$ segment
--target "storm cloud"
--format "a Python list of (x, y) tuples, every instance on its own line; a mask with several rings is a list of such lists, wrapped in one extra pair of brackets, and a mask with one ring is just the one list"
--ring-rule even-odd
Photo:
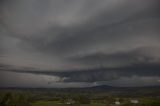
[[(116, 86), (132, 86), (128, 83), (123, 84), (124, 80), (130, 81), (134, 86), (143, 85), (160, 85), (159, 81), (160, 73), (160, 21), (159, 6), (160, 4), (158, 0), (141, 0), (137, 1), (125, 0), (103, 0), (99, 1), (95, 0), (42, 0), (2, 0), (0, 3), (0, 72), (1, 86), (20, 86), (23, 81), (23, 77), (19, 83), (17, 78), (24, 76), (34, 80), (37, 78), (36, 86), (48, 86), (57, 87), (59, 83), (63, 87), (68, 87), (67, 82), (71, 86), (91, 86), (97, 84), (108, 84)], [(14, 84), (8, 83), (9, 81), (8, 76), (16, 79)], [(49, 84), (44, 81), (45, 84), (40, 84), (40, 79), (44, 79), (44, 75)], [(24, 79), (26, 86), (36, 85), (28, 81), (28, 82)], [(142, 82), (144, 84), (139, 84), (138, 80)]]

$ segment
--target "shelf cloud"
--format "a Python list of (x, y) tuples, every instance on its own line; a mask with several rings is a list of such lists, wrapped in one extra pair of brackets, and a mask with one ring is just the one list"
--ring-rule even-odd
[[(108, 84), (116, 86), (129, 86), (133, 83), (133, 86), (146, 85), (153, 85), (151, 84), (160, 85), (159, 81), (160, 73), (160, 29), (159, 0), (141, 0), (137, 1), (125, 0), (103, 0), (99, 1), (95, 0), (42, 0), (1, 0), (0, 3), (0, 86), (20, 86), (24, 82), (24, 86), (34, 86), (36, 82), (36, 86), (59, 87), (69, 87), (94, 86), (94, 84), (101, 84), (101, 82), (106, 82), (102, 84)], [(38, 82), (26, 81), (27, 77)], [(129, 80), (131, 84), (125, 82), (124, 80)], [(45, 81), (41, 85), (41, 80), (45, 79)], [(8, 83), (10, 81), (14, 81), (14, 84)], [(141, 80), (141, 84), (137, 82)], [(21, 81), (18, 81), (20, 77)], [(16, 80), (9, 80), (14, 79)]]

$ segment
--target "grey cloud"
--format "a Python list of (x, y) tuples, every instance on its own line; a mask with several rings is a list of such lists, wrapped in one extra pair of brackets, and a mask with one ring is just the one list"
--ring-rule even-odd
[(7, 0), (0, 1), (0, 64), (2, 64), (0, 67), (2, 71), (11, 71), (25, 73), (29, 73), (56, 76), (60, 77), (66, 82), (86, 82), (109, 81), (135, 75), (142, 76), (159, 76), (160, 48), (160, 33), (159, 29), (160, 25), (159, 4), (159, 0), (147, 0), (145, 1), (141, 0), (137, 1), (123, 0), (104, 0), (100, 1), (94, 0), (68, 0), (70, 1), (62, 0), (13, 0), (15, 1)]
[(128, 86), (132, 87), (136, 86), (135, 85), (140, 87), (143, 86), (151, 86), (160, 85), (159, 81), (160, 77), (150, 77), (144, 76), (146, 77), (142, 76), (144, 77), (138, 76), (134, 76), (130, 77), (123, 77), (118, 80), (114, 80), (110, 82), (104, 82), (102, 83), (107, 83), (108, 85), (115, 86), (123, 86), (121, 87), (127, 86), (128, 88)]
[[(35, 46), (37, 47), (44, 51), (48, 51), (54, 53), (65, 55), (76, 55), (76, 53), (98, 51), (110, 48), (112, 47), (110, 45), (114, 45), (112, 46), (113, 49), (118, 48), (124, 48), (127, 46), (135, 47), (140, 46), (150, 46), (151, 42), (147, 41), (151, 38), (157, 42), (160, 39), (158, 35), (159, 31), (156, 29), (159, 27), (159, 23), (156, 22), (160, 20), (158, 18), (156, 19), (148, 18), (150, 19), (142, 20), (135, 20), (131, 22), (130, 21), (119, 23), (114, 24), (116, 25), (97, 26), (96, 28), (92, 28), (91, 26), (84, 27), (84, 26), (76, 28), (73, 28), (66, 31), (62, 29), (64, 32), (60, 34), (62, 36), (57, 37), (56, 40), (51, 38), (49, 42), (45, 42), (41, 44)], [(154, 32), (156, 33), (151, 37), (150, 35), (153, 31)], [(39, 41), (39, 40), (43, 42), (43, 37), (42, 39), (38, 39), (38, 41), (35, 41), (35, 43)], [(147, 32), (143, 32), (146, 31), (147, 29)], [(147, 37), (144, 39), (142, 38)], [(139, 41), (136, 40), (139, 39)], [(134, 43), (136, 42), (137, 44)], [(127, 43), (128, 45), (125, 44)]]
[(68, 58), (70, 61), (86, 65), (100, 67), (115, 67), (113, 68), (128, 66), (133, 64), (156, 63), (160, 62), (160, 56), (159, 54), (160, 50), (159, 46), (158, 48), (154, 47), (141, 47), (143, 48), (138, 48), (131, 50), (127, 51), (123, 51), (109, 54), (104, 52), (99, 52), (91, 54), (83, 55), (78, 55)]
[(53, 71), (55, 72), (48, 70), (41, 70), (41, 71), (34, 69), (30, 68), (26, 68), (16, 69), (17, 68), (7, 66), (8, 68), (9, 69), (2, 67), (1, 70), (5, 71), (14, 72), (30, 74), (41, 75), (56, 76), (60, 78), (62, 82), (88, 82), (92, 83), (93, 82), (110, 81), (122, 78), (123, 77), (130, 77), (134, 76), (145, 77), (159, 77), (160, 75), (160, 64), (148, 63), (144, 63), (142, 64), (133, 64), (129, 66), (112, 68), (98, 68), (82, 70), (60, 70), (62, 71), (58, 70)]

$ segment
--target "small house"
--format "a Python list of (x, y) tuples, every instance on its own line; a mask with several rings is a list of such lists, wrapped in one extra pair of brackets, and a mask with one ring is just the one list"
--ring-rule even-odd
[(120, 105), (121, 103), (119, 101), (115, 101), (115, 105)]
[(133, 104), (138, 104), (140, 102), (138, 100), (134, 99), (135, 100), (131, 100), (129, 101)]

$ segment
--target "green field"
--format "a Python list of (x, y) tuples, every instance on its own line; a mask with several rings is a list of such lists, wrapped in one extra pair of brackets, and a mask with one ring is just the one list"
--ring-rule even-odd
[(77, 106), (75, 105), (82, 106), (106, 106), (106, 104), (97, 103), (85, 104), (78, 104), (68, 105), (64, 103), (62, 103), (59, 101), (39, 101), (37, 102), (32, 104), (32, 106)]
[(39, 101), (37, 102), (32, 104), (32, 106), (65, 106), (65, 104), (63, 104), (58, 101)]
[[(62, 103), (59, 101), (37, 101), (36, 103), (32, 103), (32, 106), (115, 106), (115, 104), (101, 103), (97, 103), (83, 104), (73, 104), (67, 105), (69, 104)], [(144, 100), (143, 101), (142, 100), (140, 104), (138, 104), (124, 103), (118, 106), (160, 106), (160, 101), (159, 100), (155, 101), (157, 100), (146, 100), (148, 101)]]
[[(133, 93), (133, 89), (129, 90), (128, 89), (122, 90), (112, 90), (114, 89), (102, 91), (104, 90), (90, 90), (76, 89), (72, 90), (60, 89), (6, 89), (0, 90), (0, 106), (116, 106), (115, 103), (117, 101), (121, 102), (119, 106), (160, 106), (160, 89), (158, 88), (152, 88), (146, 89), (142, 88), (144, 89), (134, 89)], [(135, 104), (131, 103), (131, 100), (138, 100), (138, 104)]]
[[(62, 103), (58, 101), (39, 101), (37, 102), (32, 104), (32, 106), (70, 106), (72, 105), (68, 105), (64, 103)], [(104, 104), (99, 104), (101, 103), (97, 104), (99, 103), (94, 103), (90, 104), (80, 104), (82, 105), (78, 104), (76, 105), (80, 106), (107, 106)]]

